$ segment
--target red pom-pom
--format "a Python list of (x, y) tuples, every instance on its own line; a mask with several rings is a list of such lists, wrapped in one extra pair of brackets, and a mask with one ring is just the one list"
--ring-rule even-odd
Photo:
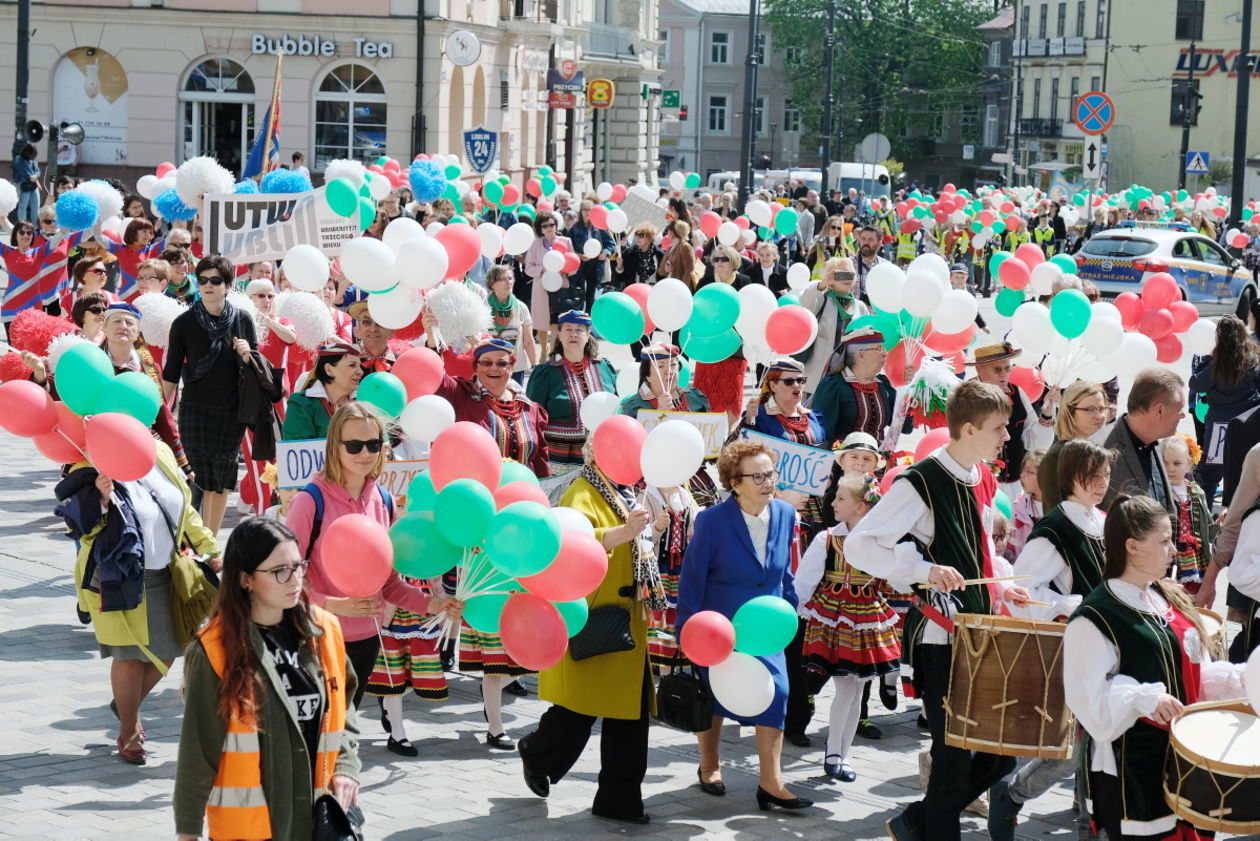
[(26, 380), (32, 372), (26, 365), (18, 353), (9, 352), (0, 357), (0, 382), (6, 382), (14, 380)]
[(37, 308), (29, 308), (19, 313), (9, 325), (9, 342), (15, 349), (28, 351), (42, 357), (47, 355), (51, 342), (60, 335), (73, 332), (77, 329), (71, 320), (50, 315)]
[[(407, 338), (401, 338), (396, 334), (387, 342), (388, 349), (393, 352), (396, 357), (401, 355), (413, 347)], [(413, 330), (420, 321), (418, 318), (417, 321), (404, 330), (408, 331)]]
[[(394, 330), (389, 346), (397, 355), (411, 347), (410, 342), (419, 338), (425, 334), (422, 316), (418, 316), (412, 323), (401, 329)], [(401, 345), (401, 350), (394, 347), (397, 342)]]

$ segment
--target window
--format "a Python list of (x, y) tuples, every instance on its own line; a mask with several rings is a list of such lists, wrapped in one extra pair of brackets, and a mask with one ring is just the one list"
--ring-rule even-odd
[(207, 155), (213, 156), (234, 172), (239, 172), (248, 155), (254, 134), (255, 88), (252, 78), (242, 65), (230, 59), (209, 58), (199, 63), (190, 72), (179, 95), (181, 103), (181, 160)]
[(1048, 37), (1048, 19), (1049, 3), (1044, 3), (1040, 6), (1039, 17), (1039, 33), (1038, 37), (1043, 39)]
[(999, 107), (994, 104), (986, 105), (982, 144), (986, 147), (995, 148), (998, 144), (999, 118)]
[(1107, 0), (1098, 0), (1095, 24), (1095, 32), (1094, 37), (1097, 39), (1102, 39), (1106, 37)]
[[(1183, 110), (1186, 100), (1186, 92), (1187, 86), (1192, 86), (1195, 92), (1199, 90), (1199, 80), (1195, 79), (1191, 82), (1184, 80), (1175, 82), (1171, 90), (1170, 125), (1183, 125)], [(1200, 100), (1196, 97), (1190, 97), (1190, 126), (1198, 125), (1198, 115)]]
[(1199, 253), (1199, 259), (1203, 262), (1215, 266), (1223, 267), (1229, 264), (1230, 260), (1214, 243), (1202, 240), (1195, 240), (1195, 244)]
[(796, 46), (788, 46), (785, 51), (785, 61), (789, 64), (799, 64), (802, 59), (802, 51), (800, 47)]
[(1091, 76), (1090, 81), (1090, 91), (1097, 91), (1101, 89), (1101, 77), (1097, 76)]
[(1042, 79), (1035, 79), (1033, 86), (1032, 119), (1038, 119), (1040, 116), (1040, 104), (1042, 85)]
[(987, 63), (989, 67), (1001, 67), (1001, 56), (1002, 50), (1000, 41), (994, 41), (989, 43), (988, 58)]
[(760, 66), (766, 65), (766, 57), (768, 50), (768, 36), (763, 32), (759, 32), (755, 39), (756, 62)]
[(760, 136), (768, 133), (768, 129), (766, 115), (766, 98), (760, 96), (755, 99), (754, 118), (754, 131), (756, 135)]
[(1030, 20), (1031, 12), (1028, 6), (1026, 5), (1021, 7), (1020, 12), (1020, 38), (1026, 40), (1029, 38), (1030, 26)]
[(729, 133), (728, 122), (728, 97), (724, 95), (709, 95), (708, 100), (708, 131), (718, 134), (725, 134)]
[(663, 60), (667, 62), (671, 60), (671, 31), (668, 29), (660, 29), (658, 33), (658, 39), (661, 43), (659, 54)]
[(730, 49), (731, 33), (727, 32), (712, 32), (710, 35), (710, 63), (717, 64), (730, 64)]
[(1076, 19), (1074, 33), (1075, 37), (1084, 37), (1085, 33), (1086, 4), (1085, 0), (1078, 0), (1076, 7)]
[(1175, 23), (1175, 39), (1180, 40), (1203, 40), (1204, 0), (1177, 0)]
[(1058, 76), (1051, 79), (1050, 102), (1050, 120), (1058, 120), (1059, 104), (1059, 100), (1060, 80)]
[(360, 160), (375, 158), (384, 153), (386, 146), (386, 96), (382, 82), (369, 68), (355, 64), (345, 64), (335, 68), (324, 77), (315, 96), (315, 136), (313, 169), (322, 170), (331, 159), (341, 158)]
[(1068, 105), (1069, 113), (1071, 113), (1075, 107), (1075, 104), (1080, 95), (1080, 78), (1073, 76), (1070, 81), (1070, 97)]
[(1056, 37), (1061, 38), (1066, 36), (1067, 2), (1060, 2), (1057, 8), (1056, 31)]
[(799, 109), (789, 104), (784, 106), (783, 117), (783, 127), (785, 132), (796, 132), (800, 131), (800, 113)]

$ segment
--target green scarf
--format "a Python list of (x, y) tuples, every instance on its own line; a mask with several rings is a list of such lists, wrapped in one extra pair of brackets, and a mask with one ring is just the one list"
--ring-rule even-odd
[(853, 302), (854, 298), (852, 293), (847, 294), (839, 293), (833, 290), (828, 290), (827, 297), (836, 304), (837, 308), (843, 311), (847, 312), (849, 305)]
[(509, 293), (508, 300), (504, 303), (500, 304), (494, 294), (490, 294), (487, 298), (488, 304), (494, 317), (501, 318), (510, 318), (516, 310), (517, 300), (513, 293)]

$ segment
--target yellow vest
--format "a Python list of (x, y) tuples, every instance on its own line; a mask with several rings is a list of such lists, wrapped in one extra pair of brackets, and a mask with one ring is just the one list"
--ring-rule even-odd
[(1033, 229), (1033, 234), (1036, 244), (1040, 247), (1047, 256), (1053, 256), (1054, 252), (1053, 242), (1054, 236), (1054, 231), (1053, 227), (1038, 227)]
[(912, 260), (915, 256), (914, 233), (898, 232), (896, 239), (897, 243), (896, 252), (896, 258), (899, 260)]

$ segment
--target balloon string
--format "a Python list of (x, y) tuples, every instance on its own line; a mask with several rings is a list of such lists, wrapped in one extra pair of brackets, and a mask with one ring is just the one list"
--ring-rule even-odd
[[(379, 621), (379, 617), (374, 616), (373, 621), (381, 648), (379, 649), (384, 653), (385, 646), (381, 628)], [(384, 664), (387, 677), (390, 687), (394, 686), (392, 671), (389, 665), (388, 656), (382, 658)]]

